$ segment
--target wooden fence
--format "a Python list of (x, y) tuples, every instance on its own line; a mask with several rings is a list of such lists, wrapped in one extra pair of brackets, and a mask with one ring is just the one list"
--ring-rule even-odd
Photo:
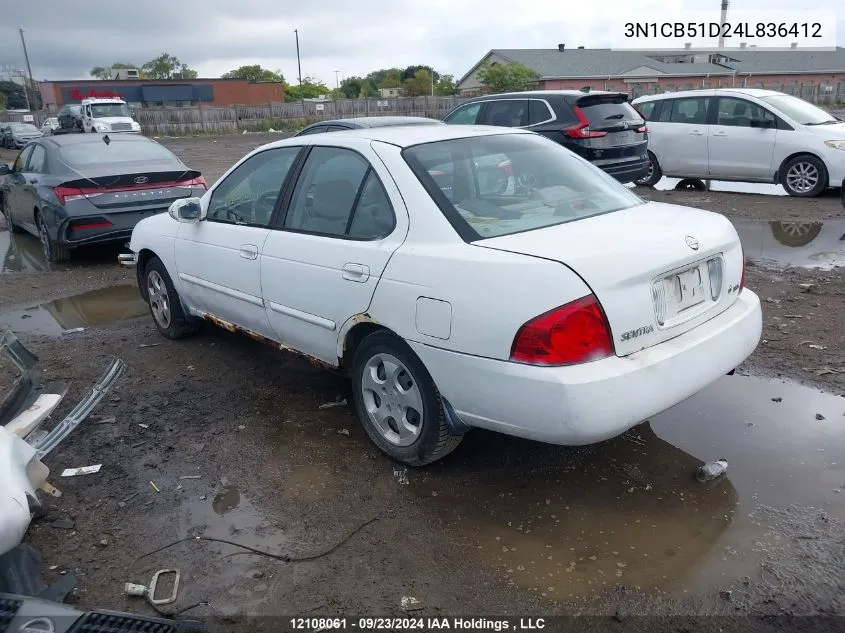
[[(141, 125), (145, 135), (156, 137), (164, 136), (213, 135), (239, 133), (245, 131), (295, 130), (318, 120), (382, 115), (421, 116), (440, 119), (453, 108), (466, 101), (464, 97), (419, 97), (377, 99), (373, 98), (314, 101), (304, 101), (247, 106), (217, 107), (204, 106), (145, 108), (134, 109), (134, 117)], [(845, 118), (845, 110), (835, 105), (845, 103), (845, 89), (831, 93), (818, 86), (808, 87), (796, 87), (782, 86), (780, 90), (823, 106), (841, 118)], [(0, 121), (24, 121), (24, 113), (1, 112)], [(35, 125), (40, 126), (44, 119), (56, 113), (34, 112)], [(634, 97), (649, 93), (637, 91)]]

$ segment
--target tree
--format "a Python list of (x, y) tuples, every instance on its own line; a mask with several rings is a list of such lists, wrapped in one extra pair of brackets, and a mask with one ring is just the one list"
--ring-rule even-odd
[(273, 71), (263, 68), (258, 64), (253, 65), (246, 65), (230, 71), (222, 75), (221, 78), (228, 79), (243, 79), (254, 82), (284, 82), (284, 78), (280, 71)]
[(391, 68), (374, 71), (368, 74), (365, 79), (374, 86), (378, 88), (397, 88), (401, 86), (403, 70), (399, 68)]
[(351, 99), (369, 97), (379, 97), (379, 91), (370, 80), (360, 77), (355, 76), (348, 77), (340, 84), (340, 90), (345, 98)]
[(197, 77), (197, 72), (181, 62), (179, 59), (165, 52), (159, 56), (147, 62), (141, 66), (141, 69), (149, 79), (173, 79), (176, 75), (180, 75), (182, 79), (193, 79)]
[(107, 67), (102, 67), (98, 66), (91, 69), (89, 73), (91, 77), (100, 80), (107, 80), (111, 78), (110, 73), (110, 69), (114, 68), (119, 69), (138, 69), (137, 65), (120, 62), (116, 62)]
[(432, 75), (428, 70), (420, 69), (415, 72), (413, 77), (404, 81), (403, 86), (404, 92), (406, 96), (416, 96), (429, 95), (432, 93), (433, 79)]
[(536, 85), (538, 77), (534, 71), (523, 65), (516, 63), (501, 64), (486, 62), (478, 71), (477, 76), (479, 81), (487, 92), (511, 92), (530, 89)]
[(414, 79), (418, 71), (423, 70), (434, 76), (436, 82), (440, 75), (432, 68), (426, 65), (413, 65), (406, 68), (402, 72), (401, 79), (403, 82)]
[(454, 79), (453, 75), (441, 75), (439, 80), (436, 83), (435, 91), (438, 96), (451, 96), (457, 94), (458, 91)]
[(293, 101), (304, 99), (318, 98), (321, 95), (328, 95), (332, 90), (322, 82), (311, 77), (303, 78), (301, 87), (297, 85), (285, 85), (285, 92), (286, 100)]

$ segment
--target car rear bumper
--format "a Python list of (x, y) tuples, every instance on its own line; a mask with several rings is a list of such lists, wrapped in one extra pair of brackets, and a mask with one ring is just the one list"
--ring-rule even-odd
[[(59, 243), (72, 248), (80, 246), (114, 242), (125, 242), (130, 239), (135, 225), (142, 219), (167, 211), (167, 207), (156, 207), (156, 208), (132, 211), (112, 211), (101, 213), (96, 215), (72, 216), (63, 220), (58, 231)], [(87, 226), (91, 228), (74, 228), (80, 225)]]
[(600, 164), (596, 165), (615, 178), (622, 183), (628, 183), (636, 181), (646, 177), (648, 172), (648, 156), (641, 160), (618, 162), (620, 163)]
[(567, 445), (585, 445), (609, 439), (686, 399), (734, 369), (751, 354), (759, 342), (762, 329), (762, 316), (759, 298), (746, 288), (731, 307), (693, 330), (668, 341), (625, 357), (614, 357), (570, 367), (539, 367), (461, 354), (412, 342), (411, 346), (427, 367), (442, 394), (466, 424), (548, 443)]

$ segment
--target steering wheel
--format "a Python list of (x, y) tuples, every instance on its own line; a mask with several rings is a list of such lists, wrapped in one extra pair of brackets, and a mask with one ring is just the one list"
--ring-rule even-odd
[(263, 218), (265, 218), (265, 211), (267, 211), (266, 216), (266, 220), (268, 220), (272, 214), (278, 197), (278, 191), (268, 190), (258, 195), (253, 202), (251, 209), (251, 214), (254, 221), (259, 222)]
[(236, 211), (234, 207), (230, 206), (226, 206), (224, 209), (226, 214), (226, 218), (233, 221), (243, 223), (248, 223), (248, 219), (242, 216)]

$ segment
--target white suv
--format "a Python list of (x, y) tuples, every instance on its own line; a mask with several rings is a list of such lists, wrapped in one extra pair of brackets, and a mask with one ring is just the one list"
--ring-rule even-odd
[(838, 186), (845, 176), (845, 123), (824, 110), (796, 97), (770, 90), (737, 88), (687, 91), (640, 97), (632, 102), (648, 121), (650, 166), (647, 176), (636, 184), (655, 185), (662, 176), (750, 182), (780, 183), (789, 195), (804, 197), (818, 196), (828, 186)]

